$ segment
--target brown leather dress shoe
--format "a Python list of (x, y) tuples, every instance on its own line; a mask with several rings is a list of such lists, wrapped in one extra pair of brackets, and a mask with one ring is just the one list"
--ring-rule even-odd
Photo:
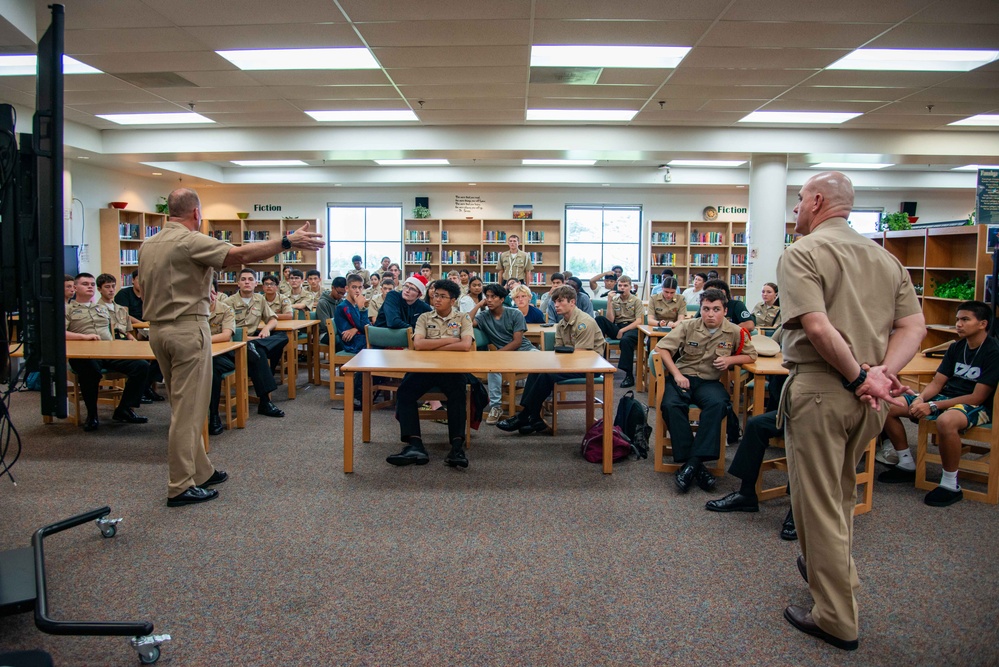
[(821, 629), (813, 620), (809, 610), (796, 605), (789, 605), (784, 611), (784, 617), (792, 626), (805, 633), (817, 637), (830, 644), (843, 650), (856, 650), (859, 645), (859, 640), (843, 640), (828, 633)]

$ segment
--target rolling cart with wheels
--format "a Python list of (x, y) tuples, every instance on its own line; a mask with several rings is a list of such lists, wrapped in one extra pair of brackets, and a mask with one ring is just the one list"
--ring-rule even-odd
[(45, 633), (59, 635), (128, 636), (130, 645), (137, 652), (141, 664), (153, 664), (160, 658), (160, 644), (171, 639), (169, 635), (154, 635), (152, 622), (59, 621), (49, 618), (43, 542), (46, 537), (94, 520), (104, 538), (113, 538), (117, 532), (117, 525), (122, 519), (107, 519), (111, 507), (105, 506), (40, 528), (33, 534), (30, 547), (0, 552), (0, 616), (26, 612), (34, 609), (35, 625)]

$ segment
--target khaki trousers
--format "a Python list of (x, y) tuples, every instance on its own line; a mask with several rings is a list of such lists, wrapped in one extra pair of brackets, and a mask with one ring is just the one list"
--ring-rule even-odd
[(856, 470), (871, 440), (880, 432), (887, 415), (887, 405), (882, 402), (880, 410), (873, 410), (843, 388), (841, 375), (829, 371), (822, 363), (823, 370), (811, 372), (812, 368), (792, 370), (781, 400), (793, 508), (800, 544), (807, 566), (809, 586), (814, 602), (811, 612), (813, 620), (826, 632), (847, 641), (858, 638), (858, 613), (855, 592), (859, 587), (859, 580), (852, 556), (853, 515), (857, 492)]
[(191, 316), (170, 322), (152, 322), (149, 329), (150, 345), (162, 371), (171, 408), (171, 420), (168, 439), (168, 453), (169, 471), (168, 497), (177, 496), (191, 487), (207, 481), (215, 470), (205, 451), (202, 433), (208, 412), (212, 373), (211, 356), (211, 337), (207, 319)]

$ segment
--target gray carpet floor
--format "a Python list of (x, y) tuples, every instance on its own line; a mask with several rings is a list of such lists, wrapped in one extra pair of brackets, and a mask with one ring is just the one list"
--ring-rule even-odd
[[(36, 392), (14, 395), (11, 408), (25, 448), (14, 470), (17, 486), (0, 479), (0, 547), (26, 547), (36, 527), (106, 504), (123, 520), (117, 538), (104, 540), (93, 526), (74, 528), (47, 541), (51, 613), (59, 619), (149, 620), (174, 639), (163, 647), (162, 665), (995, 665), (999, 664), (999, 507), (966, 501), (941, 510), (922, 504), (923, 493), (904, 485), (876, 485), (873, 512), (856, 519), (854, 553), (860, 574), (860, 650), (844, 653), (793, 629), (781, 617), (786, 604), (810, 605), (810, 596), (794, 565), (798, 547), (777, 537), (789, 500), (764, 502), (759, 514), (717, 514), (704, 511), (704, 502), (738, 488), (737, 480), (727, 475), (714, 493), (678, 494), (669, 475), (654, 473), (651, 459), (617, 464), (611, 477), (581, 458), (582, 411), (560, 416), (560, 437), (508, 435), (486, 425), (473, 434), (468, 471), (444, 467), (446, 426), (424, 423), (431, 465), (398, 469), (384, 462), (399, 447), (398, 426), (390, 412), (375, 413), (372, 442), (355, 446), (355, 474), (342, 473), (342, 412), (331, 408), (326, 387), (303, 387), (293, 402), (282, 387), (273, 395), (288, 416), (277, 420), (252, 414), (247, 429), (227, 432), (213, 440), (212, 460), (231, 475), (215, 502), (183, 508), (166, 508), (166, 442), (169, 408), (163, 403), (142, 407), (148, 426), (112, 424), (108, 407), (99, 433), (87, 434), (67, 423), (41, 424)], [(0, 649), (45, 648), (59, 665), (129, 665), (138, 662), (123, 637), (54, 637), (37, 631), (30, 613), (0, 619)]]

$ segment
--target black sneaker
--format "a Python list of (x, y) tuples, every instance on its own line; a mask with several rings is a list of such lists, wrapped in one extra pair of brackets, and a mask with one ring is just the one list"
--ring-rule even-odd
[(635, 381), (633, 375), (627, 374), (620, 386), (622, 388), (629, 388), (635, 386)]
[(924, 499), (925, 504), (936, 507), (945, 507), (963, 500), (963, 491), (959, 489), (955, 491), (939, 486), (927, 494)]
[(880, 473), (877, 478), (879, 482), (892, 484), (895, 483), (904, 483), (911, 484), (915, 482), (916, 474), (915, 470), (907, 470), (894, 466)]
[(469, 464), (467, 457), (464, 451), (465, 447), (465, 443), (463, 438), (456, 438), (452, 443), (450, 452), (445, 459), (445, 464), (451, 467), (467, 468)]

